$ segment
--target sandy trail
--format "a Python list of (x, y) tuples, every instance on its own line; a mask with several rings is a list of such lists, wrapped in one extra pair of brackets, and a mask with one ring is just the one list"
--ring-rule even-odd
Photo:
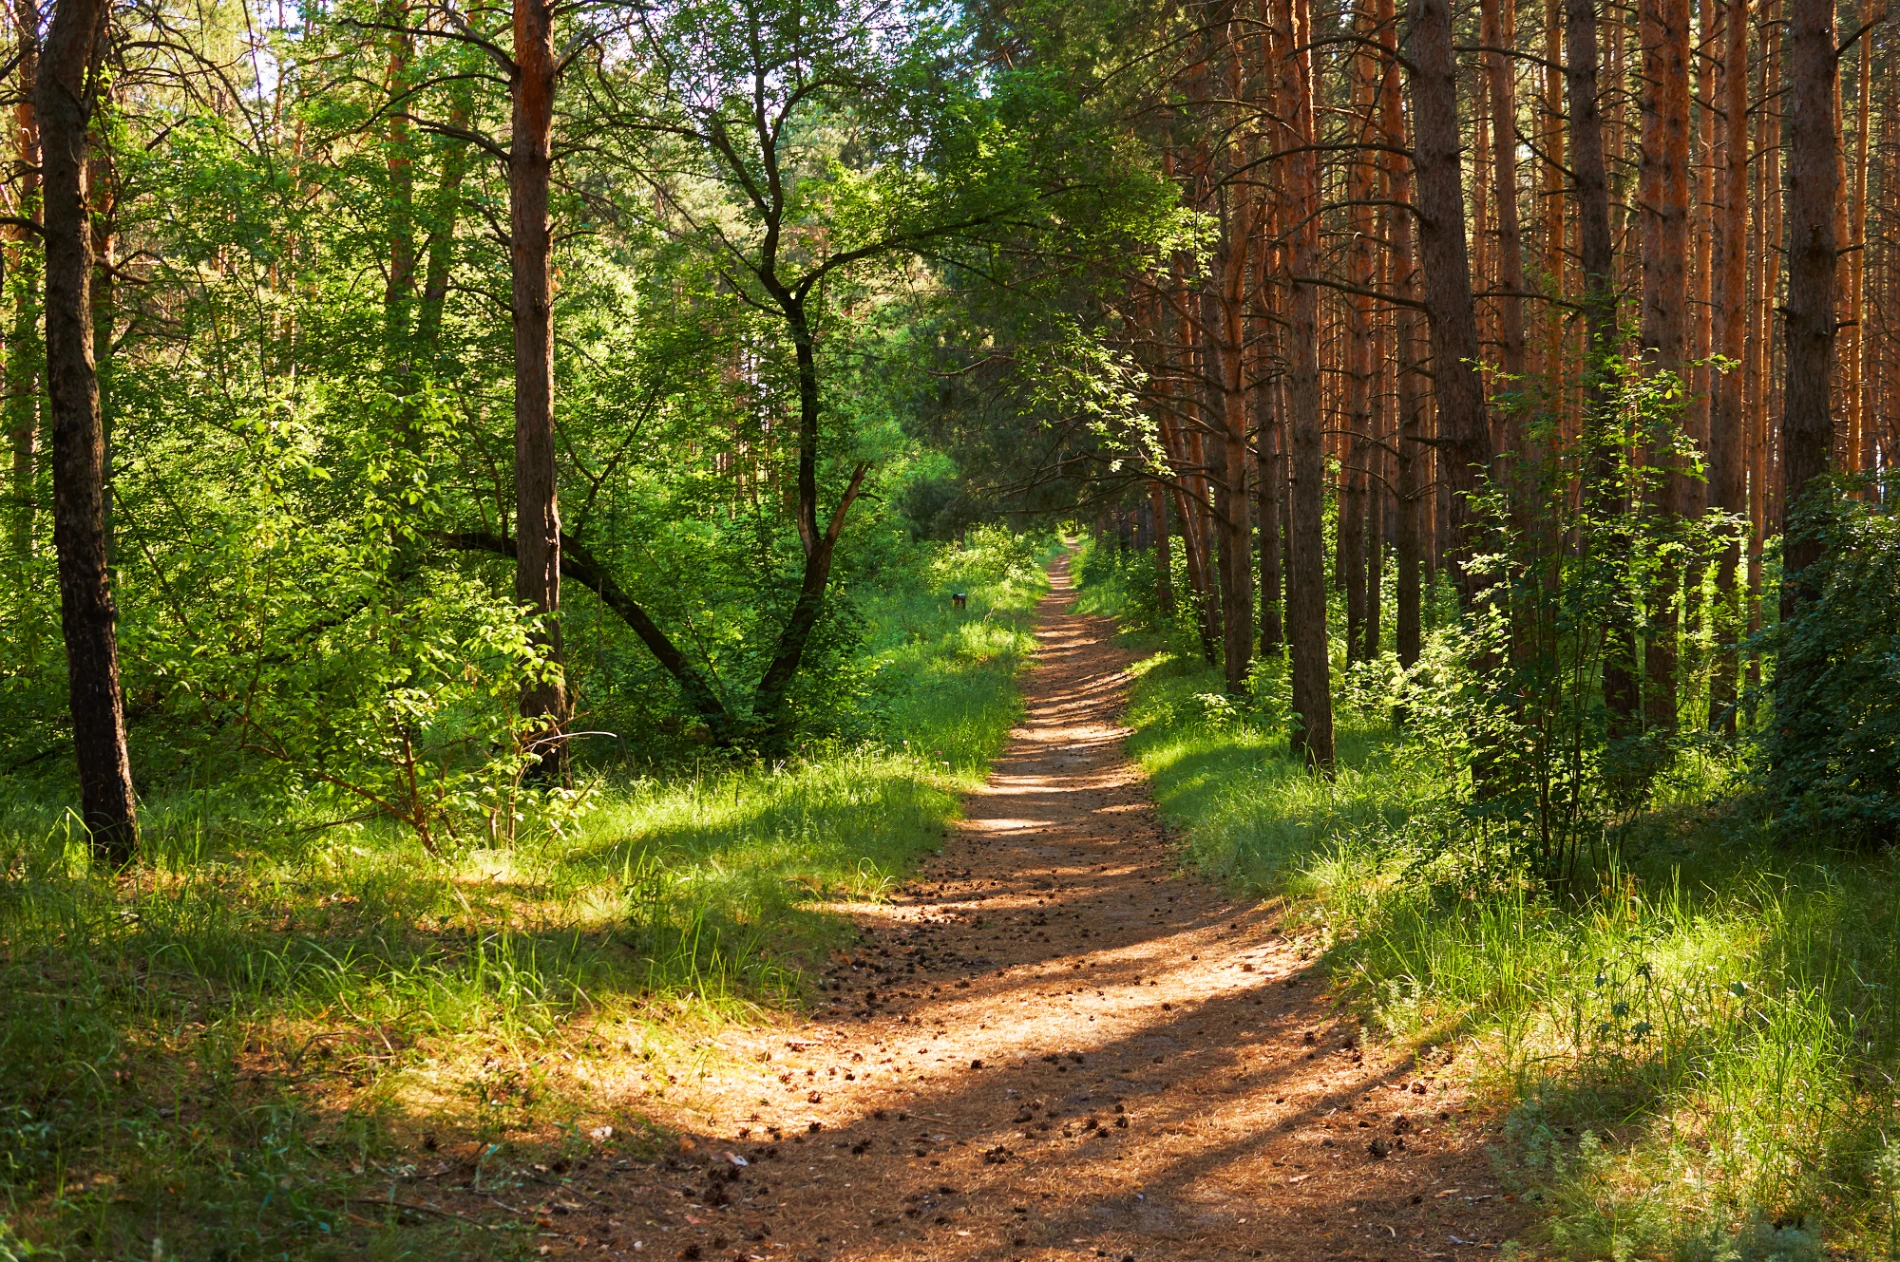
[(1308, 967), (1313, 944), (1281, 934), (1275, 914), (1186, 874), (1123, 749), (1127, 653), (1115, 645), (1111, 620), (1077, 615), (1065, 560), (1039, 613), (1037, 665), (1025, 680), (1026, 718), (937, 858), (893, 903), (842, 907), (862, 924), (862, 940), (834, 965), (822, 1008), (810, 1021), (722, 1037), (732, 1067), (682, 1085), (691, 1107), (665, 1119), (691, 1136), (660, 1162), (571, 1172), (545, 1226), (548, 1253), (584, 1257), (831, 1259), (1315, 1259), (1486, 1258), (1523, 1220), (1498, 1189), (1482, 1147), (1488, 1119), (1466, 1109), (1458, 1074), (1370, 1044), (1327, 1003)]

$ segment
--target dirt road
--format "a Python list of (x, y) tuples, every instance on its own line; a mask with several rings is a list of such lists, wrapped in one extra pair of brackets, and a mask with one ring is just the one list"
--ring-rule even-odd
[(1185, 874), (1123, 748), (1127, 653), (1116, 646), (1111, 621), (1076, 615), (1065, 562), (1039, 614), (1040, 659), (1025, 683), (1027, 714), (990, 778), (922, 876), (891, 903), (843, 908), (863, 925), (862, 941), (835, 964), (813, 1021), (723, 1037), (730, 1063), (687, 1089), (694, 1110), (668, 1120), (692, 1136), (659, 1164), (575, 1176), (586, 1196), (542, 1238), (553, 1255), (665, 1258), (884, 1259), (1481, 1259), (1523, 1220), (1500, 1193), (1483, 1150), (1486, 1119), (1464, 1110), (1459, 1074), (1371, 1044), (1325, 1000), (1308, 942), (1283, 936), (1273, 913)]

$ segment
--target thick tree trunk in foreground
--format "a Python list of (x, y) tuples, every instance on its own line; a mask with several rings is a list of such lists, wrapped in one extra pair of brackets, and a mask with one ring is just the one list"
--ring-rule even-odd
[(1454, 568), (1461, 605), (1474, 608), (1487, 582), (1473, 567), (1479, 524), (1472, 500), (1491, 461), (1491, 442), (1478, 368), (1479, 346), (1465, 226), (1457, 100), (1457, 68), (1449, 0), (1420, 0), (1415, 9), (1411, 34), (1417, 202), (1424, 301), (1430, 325), (1432, 373), (1435, 382), (1442, 475), (1450, 491), (1451, 538), (1445, 551)]
[(1820, 556), (1820, 541), (1795, 530), (1794, 514), (1811, 481), (1827, 469), (1833, 438), (1830, 392), (1836, 333), (1837, 203), (1840, 193), (1839, 155), (1834, 103), (1837, 62), (1833, 0), (1791, 0), (1788, 39), (1789, 174), (1786, 203), (1789, 280), (1785, 311), (1786, 367), (1781, 433), (1783, 508), (1787, 531), (1781, 602), (1783, 619), (1791, 617), (1807, 594), (1803, 575)]
[(1286, 188), (1281, 225), (1287, 233), (1288, 300), (1287, 424), (1291, 459), (1290, 564), (1287, 580), (1287, 626), (1292, 658), (1292, 705), (1297, 718), (1291, 741), (1293, 751), (1318, 770), (1329, 771), (1334, 761), (1323, 530), (1323, 458), (1320, 411), (1318, 288), (1311, 282), (1318, 274), (1318, 185), (1314, 145), (1315, 127), (1307, 0), (1275, 0), (1273, 25), (1283, 145), (1290, 151), (1281, 160)]
[(94, 85), (89, 82), (106, 21), (105, 0), (58, 0), (41, 62), (37, 98), (43, 153), (46, 259), (46, 344), (53, 438), (54, 523), (71, 707), (84, 817), (97, 856), (115, 865), (130, 861), (137, 847), (136, 810), (126, 740), (104, 517), (104, 436), (94, 356), (91, 289), (93, 258), (85, 159)]
[(561, 538), (553, 421), (553, 326), (551, 304), (551, 229), (549, 215), (552, 116), (555, 73), (550, 0), (515, 0), (514, 27), (513, 117), (509, 164), (515, 389), (516, 597), (536, 618), (536, 639), (545, 648), (552, 667), (546, 678), (525, 685), (519, 702), (522, 715), (533, 722), (537, 751), (552, 765), (565, 763), (565, 742), (560, 734), (567, 717), (560, 615)]

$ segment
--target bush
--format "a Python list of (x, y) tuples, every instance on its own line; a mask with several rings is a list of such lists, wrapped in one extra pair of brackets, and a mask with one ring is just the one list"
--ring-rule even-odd
[(1887, 844), (1900, 837), (1900, 521), (1878, 505), (1848, 498), (1838, 484), (1820, 489), (1796, 525), (1822, 537), (1822, 559), (1810, 569), (1806, 586), (1812, 597), (1771, 637), (1778, 654), (1774, 720), (1762, 729), (1759, 769), (1778, 811), (1781, 830), (1863, 844)]

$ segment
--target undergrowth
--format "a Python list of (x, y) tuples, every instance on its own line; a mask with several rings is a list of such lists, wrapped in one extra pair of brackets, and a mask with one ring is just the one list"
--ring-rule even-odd
[[(1529, 881), (1497, 881), (1493, 865), (1424, 823), (1433, 797), (1432, 766), (1354, 675), (1337, 684), (1339, 772), (1331, 783), (1310, 776), (1287, 754), (1280, 664), (1256, 670), (1254, 698), (1235, 701), (1180, 627), (1136, 634), (1154, 653), (1141, 663), (1128, 714), (1134, 752), (1196, 865), (1257, 893), (1286, 897), (1290, 913), (1322, 932), (1326, 963), (1342, 999), (1424, 1058), (1458, 1046), (1482, 1052), (1457, 1057), (1505, 1112), (1504, 1175), (1521, 1197), (1540, 1205), (1543, 1246), (1566, 1258), (1700, 1262), (1900, 1255), (1900, 855), (1838, 852), (1820, 838), (1798, 850), (1771, 842), (1763, 807), (1719, 756), (1687, 754), (1574, 895), (1549, 895)], [(1152, 577), (1097, 561), (1093, 607), (1114, 613), (1125, 589)]]
[[(805, 969), (851, 931), (825, 902), (881, 898), (940, 837), (961, 792), (977, 785), (1020, 711), (1013, 679), (1031, 644), (1027, 617), (1045, 584), (1029, 544), (992, 531), (967, 550), (940, 553), (922, 585), (862, 599), (871, 630), (856, 669), (874, 723), (864, 739), (824, 741), (780, 766), (706, 764), (662, 775), (595, 769), (559, 809), (525, 818), (508, 846), (482, 836), (427, 852), (413, 834), (373, 821), (273, 818), (209, 791), (145, 804), (143, 863), (119, 879), (92, 873), (69, 816), (16, 800), (0, 823), (0, 1257), (186, 1258), (499, 1257), (530, 1251), (531, 1219), (466, 1218), (428, 1205), (417, 1166), (449, 1161), (485, 1195), (532, 1200), (537, 1160), (612, 1163), (656, 1141), (642, 1106), (709, 1068), (696, 1033), (802, 1003)], [(949, 591), (968, 592), (967, 610), (950, 609)]]

